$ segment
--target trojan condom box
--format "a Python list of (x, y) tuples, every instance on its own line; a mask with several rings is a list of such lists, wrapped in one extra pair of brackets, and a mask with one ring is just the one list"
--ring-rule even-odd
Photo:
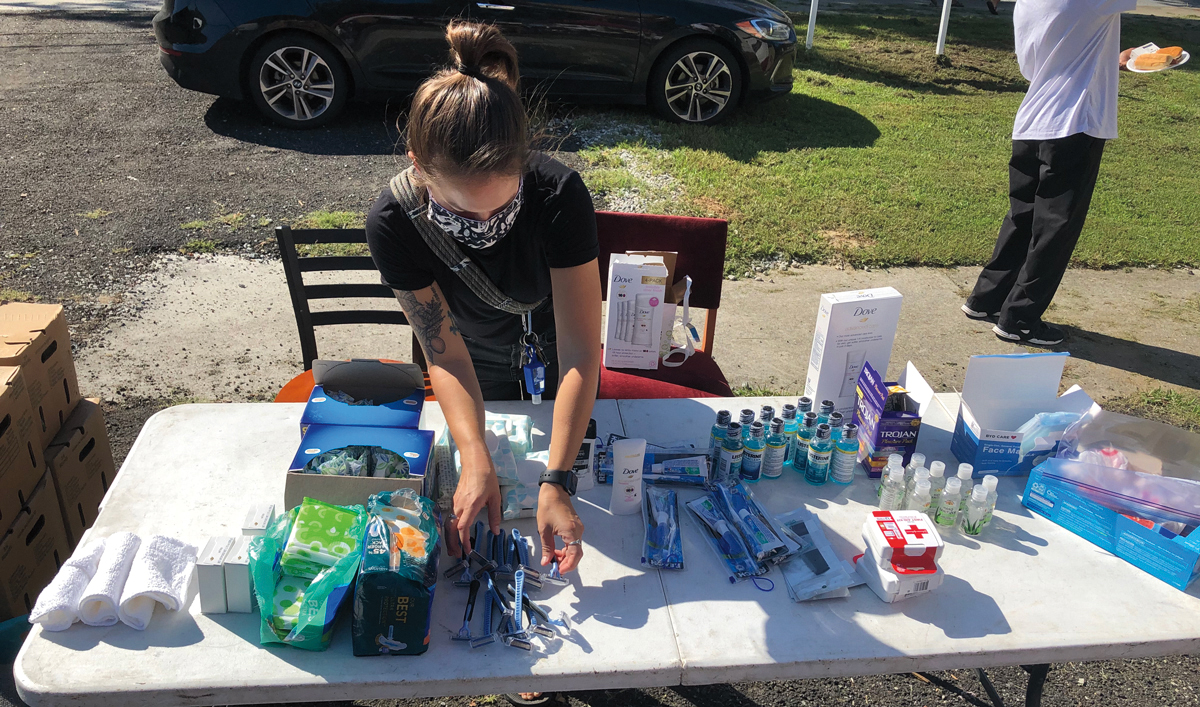
[(811, 350), (804, 395), (809, 397), (817, 404), (824, 400), (834, 401), (836, 411), (848, 416), (854, 409), (857, 380), (864, 364), (869, 363), (876, 370), (886, 375), (898, 322), (903, 296), (892, 287), (822, 294)]

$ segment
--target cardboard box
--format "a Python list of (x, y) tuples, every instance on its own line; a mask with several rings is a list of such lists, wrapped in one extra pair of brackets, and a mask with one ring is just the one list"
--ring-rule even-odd
[(201, 612), (205, 614), (214, 614), (227, 613), (226, 579), (225, 574), (225, 559), (234, 548), (237, 539), (229, 536), (215, 536), (210, 538), (198, 556), (196, 563), (196, 572)]
[(1189, 536), (1181, 536), (1156, 524), (1121, 514), (1084, 496), (1079, 489), (1067, 481), (1052, 475), (1053, 458), (1031, 470), (1022, 500), (1024, 506), (1118, 557), (1183, 591), (1200, 575), (1200, 530), (1193, 530)]
[(1057, 395), (1068, 353), (1039, 353), (1034, 354), (979, 355), (970, 358), (964, 383), (959, 410), (950, 449), (960, 462), (973, 464), (976, 478), (987, 474), (1004, 475), (1021, 475), (1029, 472), (1032, 460), (1021, 463), (1020, 450), (1023, 435), (1016, 430), (1038, 413), (1064, 411), (1084, 413), (1095, 403), (1079, 386), (1074, 386), (1061, 396)]
[(76, 373), (71, 355), (70, 337), (62, 306), (18, 303), (0, 305), (0, 366), (21, 366), (29, 391), (30, 402), (39, 426), (39, 447), (43, 448), (51, 443), (80, 397)]
[(69, 544), (73, 547), (88, 527), (94, 522), (105, 494), (115, 477), (116, 468), (101, 408), (97, 399), (83, 399), (78, 404), (53, 442), (46, 450), (46, 459), (55, 483), (62, 513), (67, 526)]
[(821, 295), (804, 394), (814, 400), (814, 407), (824, 400), (834, 401), (836, 411), (849, 417), (855, 406), (857, 381), (864, 364), (868, 363), (886, 377), (902, 302), (902, 295), (892, 287)]
[(662, 335), (665, 297), (668, 285), (668, 270), (660, 257), (629, 255), (614, 253), (610, 255), (608, 297), (606, 305), (607, 318), (604, 343), (603, 364), (606, 368), (630, 368), (650, 370), (657, 370)]
[(65, 529), (50, 474), (46, 473), (36, 486), (27, 506), (18, 514), (14, 522), (0, 539), (0, 622), (30, 612), (39, 593), (54, 577), (69, 554)]
[[(318, 360), (313, 363), (313, 375), (316, 383), (301, 418), (301, 434), (312, 424), (370, 427), (395, 427), (417, 429), (425, 397), (423, 373), (418, 365), (403, 363), (388, 363), (375, 360), (329, 361)], [(371, 400), (373, 405), (353, 405), (337, 400), (328, 394), (342, 392), (357, 400)]]
[(225, 557), (224, 566), (225, 592), (228, 613), (253, 613), (256, 604), (252, 581), (249, 568), (249, 545), (252, 538), (248, 536), (241, 536), (236, 541), (233, 547)]
[[(393, 428), (310, 425), (290, 466), (285, 482), (285, 510), (298, 506), (306, 496), (336, 505), (365, 505), (371, 494), (405, 488), (410, 488), (423, 495), (429, 495), (425, 488), (425, 477), (432, 478), (430, 463), (433, 443), (433, 431)], [(409, 464), (409, 478), (381, 478), (314, 474), (301, 472), (307, 462), (321, 453), (348, 446), (372, 446), (385, 448), (402, 456)]]
[(39, 428), (31, 406), (23, 371), (15, 367), (0, 367), (0, 529), (9, 527), (16, 518), (19, 511), (29, 500), (33, 491), (46, 471), (40, 440)]
[[(923, 415), (934, 399), (934, 392), (912, 363), (908, 362), (899, 380), (893, 383), (885, 382), (870, 363), (864, 363), (857, 385), (857, 402), (853, 420), (859, 427), (859, 459), (871, 478), (880, 478), (889, 454), (902, 454), (906, 465), (916, 448)], [(909, 392), (904, 396), (904, 410), (885, 410), (890, 385), (899, 385)]]

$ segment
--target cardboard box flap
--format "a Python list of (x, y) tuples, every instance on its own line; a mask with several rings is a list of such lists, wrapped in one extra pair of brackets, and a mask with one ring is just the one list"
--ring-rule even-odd
[(932, 388), (923, 377), (912, 362), (908, 361), (897, 383), (909, 391), (909, 397), (918, 403), (920, 416), (925, 417), (928, 413), (930, 405), (936, 400), (936, 395)]
[(61, 305), (47, 305), (20, 303), (9, 303), (0, 308), (0, 346), (0, 358), (15, 357), (23, 353), (24, 349), (49, 328), (60, 315), (63, 309)]
[(681, 300), (683, 293), (683, 289), (676, 290), (674, 286), (676, 279), (675, 275), (678, 256), (678, 252), (666, 251), (626, 251), (626, 255), (637, 255), (661, 259), (667, 270), (667, 286), (663, 301), (668, 304), (678, 304)]
[(313, 374), (315, 383), (323, 387), (327, 392), (336, 391), (344, 392), (357, 400), (370, 399), (377, 405), (383, 405), (407, 398), (419, 389), (424, 390), (423, 373), (418, 365), (409, 363), (389, 363), (376, 360), (356, 360), (340, 361), (317, 360), (313, 362)]
[(974, 409), (985, 404), (996, 408), (1035, 405), (1056, 400), (1065, 362), (1070, 354), (1065, 353), (978, 355), (970, 357), (962, 392), (963, 402)]
[(868, 362), (864, 362), (857, 383), (859, 395), (871, 403), (875, 410), (883, 410), (888, 396), (887, 386), (878, 372)]

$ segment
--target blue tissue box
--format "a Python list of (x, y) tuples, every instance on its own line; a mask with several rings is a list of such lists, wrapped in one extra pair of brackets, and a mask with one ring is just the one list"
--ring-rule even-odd
[[(328, 361), (318, 360), (313, 362), (313, 374), (316, 384), (303, 411), (300, 423), (302, 435), (312, 425), (339, 425), (365, 427), (391, 427), (417, 429), (419, 423), (425, 397), (423, 373), (415, 364), (391, 363), (374, 360)], [(330, 397), (329, 393), (334, 391), (347, 394), (356, 400), (371, 400), (372, 405), (352, 405)]]
[[(370, 494), (408, 488), (428, 497), (430, 489), (425, 488), (433, 478), (431, 462), (434, 435), (433, 431), (401, 428), (344, 426), (340, 425), (311, 425), (303, 436), (298, 450), (288, 469), (285, 484), (285, 504), (288, 509), (300, 504), (306, 496), (337, 505), (366, 504)], [(385, 448), (398, 454), (409, 463), (409, 478), (387, 478), (323, 475), (302, 472), (307, 462), (321, 453), (348, 446), (371, 446)]]
[(318, 385), (314, 387), (301, 418), (302, 435), (310, 425), (335, 425), (371, 427), (417, 428), (423, 407), (425, 391), (421, 388), (398, 400), (378, 405), (351, 405), (327, 396), (323, 386)]

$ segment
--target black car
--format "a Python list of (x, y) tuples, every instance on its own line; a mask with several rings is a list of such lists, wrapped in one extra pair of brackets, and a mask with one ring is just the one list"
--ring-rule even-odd
[(545, 97), (573, 102), (651, 104), (664, 117), (678, 122), (713, 123), (725, 118), (748, 94), (771, 95), (790, 92), (796, 37), (788, 15), (764, 0), (496, 0), (487, 3), (458, 0), (166, 0), (153, 22), (163, 68), (183, 88), (240, 99), (249, 98), (269, 118), (288, 127), (315, 127), (331, 121), (352, 97), (368, 98), (410, 93), (448, 57), (443, 33), (450, 19), (461, 18), (497, 24), (519, 51), (524, 89)]

